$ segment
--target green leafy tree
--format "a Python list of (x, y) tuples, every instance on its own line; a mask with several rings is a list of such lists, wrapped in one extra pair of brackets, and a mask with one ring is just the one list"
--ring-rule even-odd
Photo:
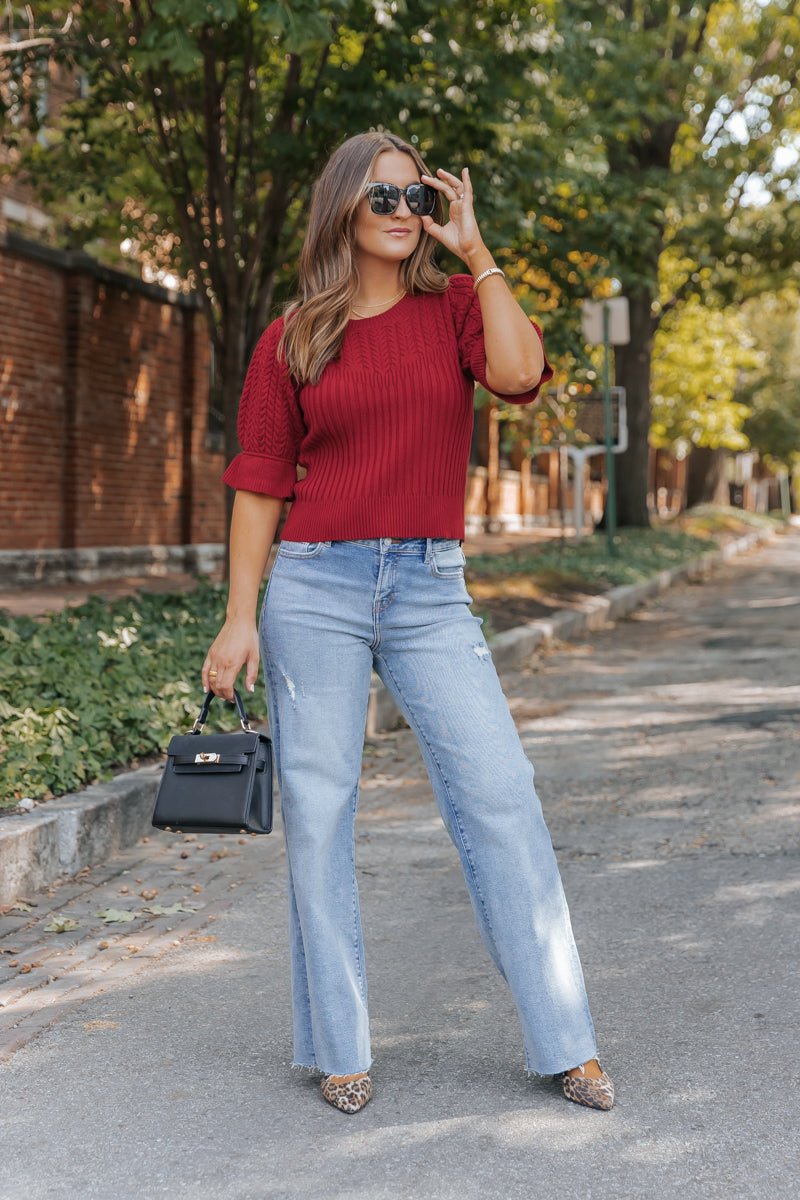
[[(619, 523), (645, 526), (649, 521), (646, 499), (653, 341), (663, 320), (691, 296), (701, 296), (706, 304), (723, 307), (797, 279), (800, 209), (791, 147), (800, 127), (797, 48), (800, 43), (800, 10), (791, 0), (617, 0), (611, 3), (553, 0), (546, 7), (551, 21), (542, 39), (543, 55), (531, 68), (532, 93), (525, 128), (546, 128), (536, 185), (530, 189), (528, 238), (520, 244), (523, 257), (546, 264), (569, 298), (606, 293), (613, 277), (630, 301), (631, 342), (615, 350), (615, 381), (627, 389), (631, 448), (617, 460)], [(662, 260), (669, 257), (674, 289), (662, 295)]]
[(744, 432), (752, 444), (771, 465), (791, 471), (800, 467), (800, 362), (797, 351), (800, 340), (800, 295), (797, 291), (785, 289), (749, 302), (743, 308), (744, 319), (764, 349), (764, 359), (761, 369), (746, 376), (742, 390), (749, 406), (749, 414), (744, 424)]
[(710, 309), (696, 296), (670, 311), (655, 335), (652, 377), (652, 416), (651, 443), (657, 447), (670, 448), (686, 454), (694, 446), (743, 450), (750, 445), (742, 427), (751, 410), (740, 398), (740, 380), (745, 372), (760, 368), (763, 358), (741, 309)]

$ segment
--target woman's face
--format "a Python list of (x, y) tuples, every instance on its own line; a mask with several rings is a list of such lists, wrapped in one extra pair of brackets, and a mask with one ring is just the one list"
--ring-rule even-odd
[[(406, 259), (413, 253), (423, 232), (421, 218), (411, 213), (404, 194), (395, 212), (389, 215), (377, 215), (371, 211), (368, 199), (365, 195), (359, 205), (355, 229), (357, 251), (361, 254), (398, 262)], [(421, 183), (419, 173), (413, 158), (403, 151), (389, 150), (381, 153), (378, 157), (371, 181), (395, 184), (402, 188), (412, 183)], [(390, 232), (401, 229), (406, 230), (404, 234)]]

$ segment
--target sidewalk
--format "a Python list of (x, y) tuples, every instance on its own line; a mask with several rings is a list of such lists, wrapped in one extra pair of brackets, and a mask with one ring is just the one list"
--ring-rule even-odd
[[(800, 711), (800, 529), (728, 563), (702, 588), (682, 581), (619, 625), (545, 648), (502, 678), (536, 781), (564, 880), (604, 1062), (617, 1082), (618, 1103), (610, 1113), (593, 1113), (563, 1100), (555, 1083), (525, 1079), (517, 1016), (478, 936), (457, 855), (440, 822), (413, 733), (403, 728), (368, 739), (357, 828), (357, 859), (369, 978), (376, 1099), (351, 1118), (323, 1104), (314, 1077), (290, 1070), (289, 967), (285, 925), (285, 858), (281, 834), (259, 839), (169, 839), (155, 833), (106, 865), (37, 895), (6, 918), (0, 1008), (6, 1093), (25, 1100), (5, 1106), (0, 1200), (156, 1200), (507, 1200), (577, 1196), (794, 1199), (799, 1100), (787, 1037), (800, 1019), (795, 974), (799, 836), (796, 729)], [(177, 902), (197, 911), (147, 917), (145, 904)], [(105, 924), (95, 914), (112, 907), (136, 914), (126, 925)], [(73, 933), (44, 933), (52, 913), (77, 920)]]

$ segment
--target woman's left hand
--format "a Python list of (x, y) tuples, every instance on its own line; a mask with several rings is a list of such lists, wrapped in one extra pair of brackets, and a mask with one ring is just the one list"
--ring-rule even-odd
[(424, 174), (420, 176), (422, 182), (443, 193), (449, 203), (448, 222), (445, 226), (437, 224), (431, 215), (420, 217), (424, 230), (456, 255), (466, 262), (468, 256), (474, 253), (484, 245), (473, 210), (473, 191), (468, 168), (464, 167), (461, 179), (441, 168), (437, 168), (438, 179)]

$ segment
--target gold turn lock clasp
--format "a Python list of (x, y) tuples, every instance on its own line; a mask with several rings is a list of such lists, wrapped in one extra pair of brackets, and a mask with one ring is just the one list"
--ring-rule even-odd
[(196, 754), (194, 761), (198, 763), (206, 764), (211, 763), (219, 763), (220, 759), (220, 754), (211, 752), (203, 752)]

